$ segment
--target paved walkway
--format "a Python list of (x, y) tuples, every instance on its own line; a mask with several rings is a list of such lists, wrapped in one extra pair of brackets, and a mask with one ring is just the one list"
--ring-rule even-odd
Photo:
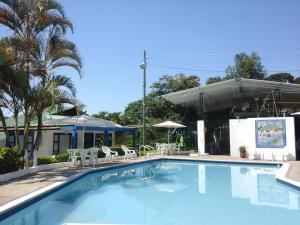
[[(75, 168), (63, 167), (65, 168), (54, 169), (54, 170), (38, 172), (21, 178), (18, 178), (8, 182), (0, 183), (0, 206), (21, 197), (38, 190), (49, 185), (59, 182), (66, 181), (70, 177), (81, 172), (86, 171), (92, 169), (88, 167), (81, 168), (79, 167)], [(226, 156), (195, 156), (191, 157), (187, 156), (174, 156), (171, 158), (192, 159), (212, 160), (233, 161), (245, 161), (253, 162), (253, 160), (243, 159)], [(290, 161), (290, 168), (288, 172), (287, 177), (300, 183), (300, 161)], [(121, 164), (129, 164), (133, 162), (141, 161), (144, 159), (139, 159), (137, 160), (121, 160), (117, 162), (113, 163), (103, 163), (98, 165), (97, 167), (104, 167)], [(257, 162), (262, 162), (260, 161), (254, 161)]]

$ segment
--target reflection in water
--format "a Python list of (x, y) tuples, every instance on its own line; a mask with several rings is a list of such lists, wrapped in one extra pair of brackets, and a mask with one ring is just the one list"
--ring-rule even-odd
[(231, 167), (231, 181), (232, 197), (236, 198), (240, 198), (249, 199), (250, 204), (257, 205), (265, 205), (277, 207), (281, 207), (291, 209), (299, 209), (298, 195), (294, 192), (290, 191), (284, 186), (280, 185), (281, 184), (273, 185), (276, 183), (274, 171), (268, 168), (260, 168), (238, 167)]

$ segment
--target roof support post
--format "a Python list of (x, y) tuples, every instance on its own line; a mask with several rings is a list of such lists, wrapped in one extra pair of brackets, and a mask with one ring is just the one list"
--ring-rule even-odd
[(133, 131), (132, 134), (132, 142), (134, 149), (136, 145), (136, 131)]
[(104, 146), (108, 146), (109, 138), (108, 132), (106, 129), (104, 132)]
[(71, 145), (72, 149), (77, 149), (77, 130), (75, 126), (74, 126), (72, 130), (71, 141)]

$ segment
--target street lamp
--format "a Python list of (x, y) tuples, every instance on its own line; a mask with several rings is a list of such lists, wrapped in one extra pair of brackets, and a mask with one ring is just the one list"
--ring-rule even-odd
[(142, 100), (143, 112), (142, 119), (143, 121), (142, 140), (142, 144), (144, 147), (145, 143), (145, 130), (146, 126), (145, 121), (145, 112), (146, 104), (145, 106), (146, 89), (146, 71), (147, 67), (146, 56), (146, 52), (144, 49), (144, 60), (142, 64), (141, 63), (140, 67), (143, 71), (143, 102)]

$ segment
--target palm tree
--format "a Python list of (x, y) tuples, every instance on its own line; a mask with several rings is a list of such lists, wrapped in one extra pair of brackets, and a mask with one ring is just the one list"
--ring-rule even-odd
[[(7, 27), (12, 31), (14, 44), (18, 47), (15, 51), (17, 60), (16, 68), (23, 70), (25, 73), (26, 79), (24, 83), (23, 94), (24, 122), (25, 125), (24, 130), (23, 150), (27, 147), (30, 122), (33, 116), (33, 111), (32, 104), (34, 104), (32, 96), (34, 93), (30, 87), (33, 77), (37, 75), (36, 63), (34, 60), (40, 53), (39, 43), (43, 38), (44, 33), (51, 29), (58, 29), (63, 35), (69, 29), (73, 30), (72, 24), (65, 16), (64, 7), (55, 0), (0, 0), (0, 24), (1, 24)], [(53, 64), (53, 69), (62, 66), (59, 64)], [(46, 75), (45, 71), (39, 71), (38, 75)], [(68, 65), (74, 67), (76, 65)]]

